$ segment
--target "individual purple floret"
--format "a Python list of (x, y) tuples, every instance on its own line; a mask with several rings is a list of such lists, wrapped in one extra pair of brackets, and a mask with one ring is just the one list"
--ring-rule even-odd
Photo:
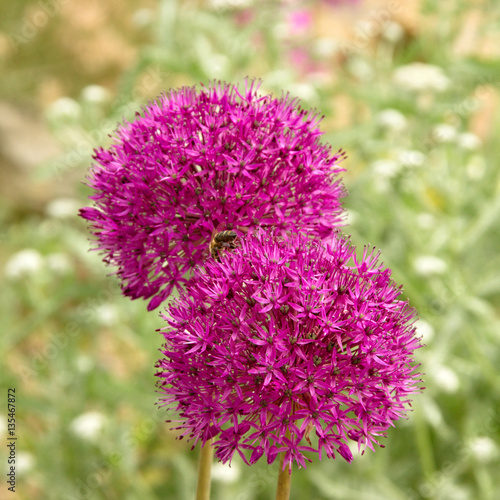
[(133, 298), (152, 298), (147, 309), (154, 309), (178, 286), (189, 279), (189, 272), (206, 257), (206, 250), (213, 231), (237, 228), (245, 234), (260, 226), (277, 228), (278, 232), (303, 231), (325, 240), (341, 224), (342, 210), (340, 199), (346, 192), (337, 177), (344, 154), (341, 150), (333, 154), (330, 145), (320, 142), (319, 115), (300, 108), (297, 100), (287, 95), (279, 99), (258, 93), (259, 84), (250, 80), (243, 90), (230, 84), (213, 83), (206, 88), (183, 88), (162, 96), (144, 109), (143, 115), (119, 128), (113, 146), (95, 151), (95, 162), (88, 183), (93, 190), (94, 207), (82, 209), (81, 216), (89, 221), (95, 240), (94, 245), (104, 256), (105, 262), (118, 268), (116, 272), (122, 282), (123, 293)]
[(185, 293), (172, 303), (165, 318), (169, 325), (162, 333), (166, 342), (162, 350), (164, 357), (158, 363), (158, 385), (162, 404), (178, 411), (175, 427), (196, 444), (213, 438), (217, 457), (224, 462), (230, 461), (236, 450), (246, 463), (254, 463), (264, 454), (270, 464), (282, 450), (286, 452), (284, 463), (305, 466), (305, 452), (317, 452), (320, 459), (324, 456), (334, 458), (337, 452), (350, 463), (353, 457), (347, 442), (356, 441), (359, 449), (372, 448), (395, 421), (405, 416), (411, 395), (419, 391), (420, 375), (413, 364), (413, 351), (421, 346), (414, 327), (415, 312), (406, 301), (398, 300), (402, 290), (391, 280), (391, 271), (382, 267), (374, 250), (365, 248), (362, 257), (356, 255), (355, 248), (337, 233), (327, 246), (301, 235), (281, 238), (272, 232), (256, 231), (252, 236), (242, 237), (235, 249), (226, 252), (219, 262), (211, 258), (197, 270)]

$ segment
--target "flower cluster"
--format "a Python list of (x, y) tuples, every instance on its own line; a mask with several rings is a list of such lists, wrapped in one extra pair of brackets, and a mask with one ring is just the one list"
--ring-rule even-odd
[(373, 449), (393, 421), (405, 416), (410, 395), (418, 391), (419, 375), (412, 363), (414, 350), (421, 346), (413, 325), (415, 312), (406, 301), (398, 300), (402, 290), (392, 280), (390, 270), (382, 267), (375, 252), (366, 247), (360, 259), (348, 241), (336, 233), (327, 245), (302, 235), (280, 236), (278, 231), (260, 231), (240, 238), (237, 248), (223, 255), (220, 262), (210, 258), (197, 270), (185, 293), (172, 303), (165, 318), (169, 325), (162, 333), (166, 342), (162, 350), (164, 357), (157, 365), (162, 404), (176, 408), (179, 415), (176, 428), (182, 430), (182, 435), (203, 443), (213, 438), (217, 457), (224, 462), (230, 461), (236, 450), (246, 463), (255, 463), (263, 454), (271, 464), (279, 452), (285, 451), (284, 464), (305, 465), (307, 451), (334, 458), (337, 453), (350, 462), (352, 455), (347, 443), (354, 440), (361, 449)]
[(373, 448), (395, 420), (405, 416), (411, 394), (419, 391), (419, 375), (413, 364), (413, 351), (421, 345), (413, 326), (415, 311), (398, 298), (401, 293), (373, 250), (366, 248), (361, 258), (336, 229), (342, 222), (341, 198), (346, 193), (338, 177), (344, 153), (320, 142), (319, 116), (300, 108), (297, 101), (286, 95), (279, 99), (259, 93), (259, 84), (249, 80), (243, 89), (219, 82), (200, 89), (186, 88), (171, 92), (147, 106), (135, 122), (122, 124), (110, 148), (96, 150), (94, 167), (88, 180), (95, 206), (82, 209), (81, 216), (90, 222), (96, 249), (102, 251), (106, 263), (116, 266), (125, 296), (151, 298), (148, 309), (155, 309), (178, 286), (182, 291), (164, 316), (169, 325), (163, 332), (165, 343), (157, 374), (163, 404), (175, 408), (179, 414), (177, 425), (183, 437), (204, 443), (214, 438), (217, 458), (227, 463), (237, 451), (247, 463), (255, 463), (263, 454), (271, 464), (279, 452), (285, 452), (284, 464), (305, 466), (308, 451), (334, 458), (338, 453), (349, 462), (353, 458), (348, 443), (355, 440), (360, 449)]
[(148, 308), (153, 309), (169, 296), (174, 287), (187, 282), (194, 267), (203, 262), (212, 233), (220, 228), (227, 229), (236, 228), (251, 233), (256, 227), (273, 227), (282, 233), (303, 231), (321, 239), (326, 239), (341, 222), (342, 210), (340, 199), (345, 193), (337, 174), (342, 170), (338, 165), (345, 154), (341, 151), (333, 154), (330, 146), (320, 141), (319, 116), (300, 108), (297, 101), (286, 95), (279, 99), (259, 94), (259, 84), (250, 80), (242, 91), (234, 85), (214, 83), (200, 90), (185, 88), (164, 95), (144, 109), (143, 115), (133, 122), (123, 124), (118, 130), (113, 144), (107, 149), (96, 150), (95, 163), (87, 184), (94, 190), (94, 206), (82, 209), (81, 216), (89, 221), (95, 239), (94, 247), (103, 253), (105, 262), (116, 267), (124, 294), (133, 298), (151, 298)]

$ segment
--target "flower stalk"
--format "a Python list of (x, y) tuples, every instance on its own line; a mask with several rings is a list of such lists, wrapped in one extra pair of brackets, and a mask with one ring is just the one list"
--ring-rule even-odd
[(198, 472), (198, 480), (196, 500), (209, 500), (210, 496), (211, 478), (211, 470), (213, 455), (213, 451), (212, 440), (205, 443), (201, 450)]
[(286, 452), (280, 452), (280, 458), (279, 469), (276, 496), (276, 500), (288, 500), (290, 495), (291, 479), (292, 475), (291, 474), (290, 464), (284, 468), (283, 465)]

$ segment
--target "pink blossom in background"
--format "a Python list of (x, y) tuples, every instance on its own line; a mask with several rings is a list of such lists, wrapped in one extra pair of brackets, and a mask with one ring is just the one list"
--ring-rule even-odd
[(286, 22), (289, 34), (292, 35), (302, 35), (306, 33), (311, 29), (312, 23), (312, 16), (310, 11), (306, 9), (301, 9), (292, 11), (287, 14)]
[(315, 60), (311, 55), (308, 49), (303, 47), (294, 47), (289, 49), (288, 53), (287, 53), (290, 64), (299, 75), (303, 76), (305, 75), (327, 73), (327, 70), (322, 62)]
[(233, 18), (236, 24), (243, 27), (248, 25), (254, 21), (255, 17), (255, 10), (252, 8), (246, 8), (244, 9), (238, 10), (233, 14)]

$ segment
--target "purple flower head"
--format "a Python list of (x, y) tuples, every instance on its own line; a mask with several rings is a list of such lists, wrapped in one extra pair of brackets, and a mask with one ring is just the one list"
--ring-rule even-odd
[(349, 462), (353, 458), (347, 442), (356, 441), (360, 449), (372, 448), (393, 422), (406, 414), (410, 395), (419, 391), (419, 376), (413, 363), (413, 351), (421, 345), (414, 328), (415, 311), (405, 301), (397, 300), (402, 291), (392, 280), (390, 270), (382, 267), (375, 252), (366, 248), (361, 259), (348, 241), (336, 234), (327, 246), (301, 235), (281, 238), (272, 232), (256, 231), (253, 235), (241, 238), (237, 248), (227, 252), (220, 262), (210, 258), (195, 274), (185, 293), (172, 303), (165, 319), (169, 325), (163, 333), (166, 342), (162, 351), (164, 358), (158, 362), (158, 383), (162, 404), (175, 408), (179, 415), (176, 428), (196, 443), (215, 438), (216, 456), (225, 463), (237, 451), (247, 463), (253, 463), (264, 454), (271, 463), (282, 450), (286, 452), (284, 463), (305, 466), (305, 452), (317, 452), (320, 458), (340, 455)]
[(133, 298), (153, 298), (147, 308), (154, 309), (169, 295), (174, 287), (188, 281), (189, 272), (206, 257), (208, 243), (214, 231), (236, 228), (245, 233), (259, 227), (276, 227), (281, 234), (287, 231), (303, 231), (325, 240), (341, 222), (342, 210), (340, 199), (346, 193), (337, 175), (342, 170), (338, 164), (345, 155), (341, 150), (333, 155), (330, 145), (320, 142), (319, 117), (300, 108), (297, 100), (286, 95), (280, 99), (258, 94), (259, 84), (250, 80), (243, 91), (236, 86), (214, 82), (206, 88), (183, 88), (162, 96), (144, 109), (143, 115), (119, 128), (113, 146), (95, 151), (95, 163), (89, 179), (94, 207), (82, 209), (81, 216), (90, 221), (96, 248), (104, 254), (104, 261), (118, 268), (116, 274), (120, 277), (124, 294)]

